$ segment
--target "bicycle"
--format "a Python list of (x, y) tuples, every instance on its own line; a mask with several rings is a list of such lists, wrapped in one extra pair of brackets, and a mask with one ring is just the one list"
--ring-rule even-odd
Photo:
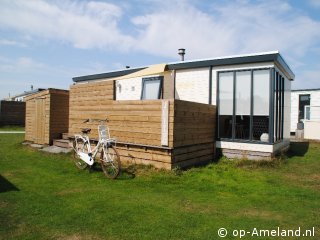
[(96, 146), (92, 150), (90, 140), (89, 136), (88, 136), (91, 130), (90, 128), (86, 128), (82, 129), (82, 134), (75, 134), (75, 138), (73, 143), (74, 155), (73, 153), (75, 165), (80, 169), (83, 170), (90, 166), (90, 169), (96, 161), (96, 157), (100, 149), (101, 149), (100, 159), (98, 160), (104, 173), (106, 177), (113, 179), (117, 178), (120, 173), (121, 164), (119, 155), (116, 149), (116, 139), (110, 137), (109, 128), (104, 125), (109, 120), (105, 119), (105, 120), (88, 119), (83, 122), (86, 123), (93, 121), (97, 121), (100, 123), (98, 126), (99, 139)]

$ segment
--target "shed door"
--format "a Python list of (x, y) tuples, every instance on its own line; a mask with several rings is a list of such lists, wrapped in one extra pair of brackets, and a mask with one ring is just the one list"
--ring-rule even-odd
[(35, 100), (35, 119), (34, 123), (35, 125), (34, 129), (35, 133), (34, 134), (35, 138), (35, 142), (41, 144), (45, 143), (45, 120), (46, 122), (45, 115), (45, 98), (39, 98)]

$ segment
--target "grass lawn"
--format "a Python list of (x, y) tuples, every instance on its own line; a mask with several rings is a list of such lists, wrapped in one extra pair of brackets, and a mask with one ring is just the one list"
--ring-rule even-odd
[(9, 126), (0, 126), (0, 131), (25, 131), (25, 128), (21, 126), (15, 126), (11, 125)]
[[(219, 163), (182, 172), (168, 172), (145, 167), (134, 167), (125, 170), (118, 180), (107, 180), (100, 171), (89, 172), (76, 170), (70, 155), (51, 155), (21, 145), (23, 134), (0, 134), (0, 239), (206, 239), (218, 239), (217, 230), (224, 226), (230, 233), (225, 239), (240, 239), (230, 236), (234, 229), (250, 231), (254, 229), (296, 229), (300, 226), (303, 230), (315, 227), (317, 237), (304, 239), (320, 239), (320, 144), (294, 144), (286, 158), (272, 163), (254, 163), (243, 161), (229, 161), (222, 158)], [(264, 237), (258, 238), (247, 236), (243, 239), (280, 239), (276, 237)], [(283, 239), (295, 239), (291, 237)]]

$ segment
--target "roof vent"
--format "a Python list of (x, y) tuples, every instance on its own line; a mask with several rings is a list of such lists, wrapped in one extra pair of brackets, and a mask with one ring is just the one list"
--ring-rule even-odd
[(126, 66), (126, 69), (129, 69), (130, 67), (131, 66)]
[(184, 48), (180, 48), (179, 50), (178, 48), (178, 53), (181, 57), (181, 61), (184, 61), (185, 49)]

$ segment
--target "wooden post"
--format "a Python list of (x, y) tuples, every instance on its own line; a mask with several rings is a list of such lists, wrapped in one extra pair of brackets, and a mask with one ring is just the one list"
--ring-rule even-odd
[(169, 114), (169, 101), (167, 100), (162, 100), (162, 105), (161, 130), (161, 145), (164, 146), (168, 146), (168, 141), (169, 127), (168, 129), (169, 121), (168, 122)]

